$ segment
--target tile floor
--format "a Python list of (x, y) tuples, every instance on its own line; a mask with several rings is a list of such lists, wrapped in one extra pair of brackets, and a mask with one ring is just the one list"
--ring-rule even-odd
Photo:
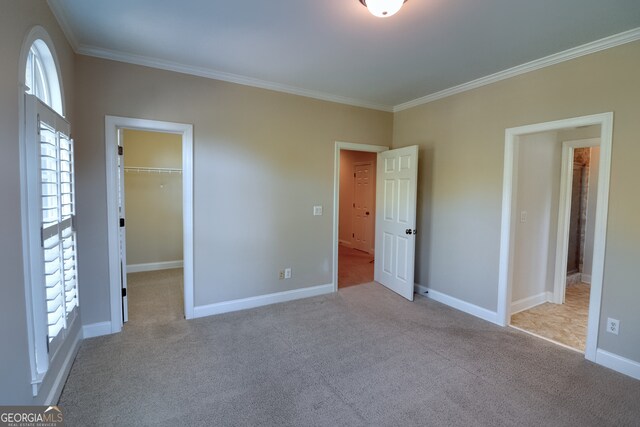
[(566, 286), (565, 304), (545, 303), (513, 315), (511, 319), (511, 325), (518, 328), (566, 345), (584, 353), (585, 349), (590, 291), (590, 285), (582, 283)]

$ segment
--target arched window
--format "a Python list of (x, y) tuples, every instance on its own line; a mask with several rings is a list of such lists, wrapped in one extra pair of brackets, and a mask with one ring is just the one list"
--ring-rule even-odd
[(25, 93), (20, 97), (21, 127), (21, 193), (23, 240), (23, 251), (30, 361), (32, 377), (33, 396), (37, 395), (54, 359), (64, 359), (67, 355), (59, 349), (70, 347), (62, 344), (79, 338), (79, 309), (77, 280), (75, 216), (75, 182), (73, 141), (70, 136), (71, 126), (63, 116), (64, 112), (63, 92), (53, 44), (43, 27), (35, 27), (28, 35), (23, 44), (20, 66), (24, 68), (19, 71)]
[(62, 116), (64, 116), (60, 83), (58, 76), (56, 63), (50, 50), (45, 42), (41, 39), (36, 39), (32, 44), (27, 55), (25, 71), (25, 79), (26, 93), (34, 95)]

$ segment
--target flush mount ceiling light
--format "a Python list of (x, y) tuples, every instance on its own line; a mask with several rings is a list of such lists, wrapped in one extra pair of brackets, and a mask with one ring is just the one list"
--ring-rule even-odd
[(359, 0), (364, 6), (368, 8), (369, 12), (373, 15), (377, 17), (388, 17), (393, 15), (399, 11), (403, 4), (408, 0)]

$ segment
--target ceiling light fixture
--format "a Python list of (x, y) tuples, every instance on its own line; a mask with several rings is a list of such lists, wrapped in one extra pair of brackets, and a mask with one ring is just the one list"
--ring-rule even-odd
[(377, 17), (388, 17), (393, 15), (399, 11), (403, 4), (408, 0), (359, 0), (364, 6), (368, 8), (369, 12), (373, 15)]

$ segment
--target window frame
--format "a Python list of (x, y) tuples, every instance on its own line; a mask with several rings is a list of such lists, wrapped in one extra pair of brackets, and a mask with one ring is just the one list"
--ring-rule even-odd
[[(40, 26), (34, 26), (24, 39), (20, 55), (18, 104), (19, 108), (19, 134), (21, 219), (23, 266), (26, 310), (26, 326), (33, 397), (37, 396), (51, 363), (58, 353), (49, 351), (45, 285), (38, 271), (42, 271), (43, 250), (40, 243), (42, 221), (40, 193), (40, 139), (37, 134), (37, 108), (48, 111), (42, 115), (54, 117), (57, 123), (55, 127), (70, 137), (70, 125), (64, 117), (64, 92), (59, 65), (53, 43), (47, 32)], [(47, 95), (44, 100), (48, 105), (44, 104), (33, 95), (28, 95), (30, 89), (27, 85), (27, 65), (30, 55), (37, 54), (42, 69), (41, 78), (45, 80)], [(76, 330), (79, 319), (79, 309), (74, 309), (67, 326), (67, 331)], [(67, 341), (66, 335), (62, 341)]]

